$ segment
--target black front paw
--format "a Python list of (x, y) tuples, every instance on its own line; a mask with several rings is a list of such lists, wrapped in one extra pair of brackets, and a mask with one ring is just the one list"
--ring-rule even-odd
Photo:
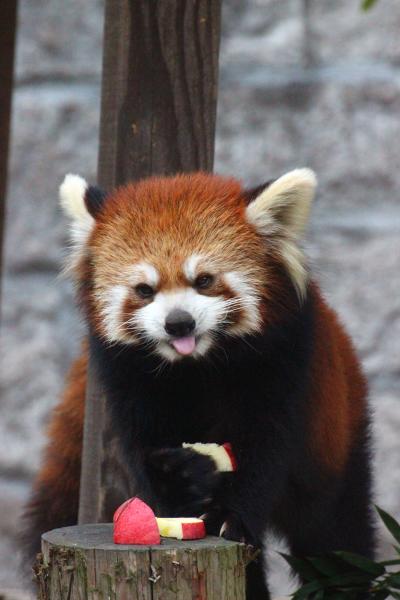
[(206, 511), (213, 502), (214, 494), (220, 480), (220, 475), (216, 468), (215, 462), (209, 457), (200, 454), (189, 448), (175, 448), (173, 449), (160, 449), (149, 451), (147, 459), (147, 463), (154, 489), (158, 493), (169, 516), (196, 516)]
[(242, 521), (238, 515), (230, 514), (226, 519), (222, 526), (220, 531), (220, 535), (226, 539), (243, 543), (252, 543), (248, 538)]
[(207, 535), (215, 536), (219, 536), (221, 532), (221, 529), (228, 515), (221, 509), (217, 507), (217, 508), (211, 510), (201, 516), (205, 522), (205, 526)]

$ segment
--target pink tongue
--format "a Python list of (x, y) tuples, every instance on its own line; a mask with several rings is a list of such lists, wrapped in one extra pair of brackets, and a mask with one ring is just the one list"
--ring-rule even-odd
[(194, 350), (196, 345), (195, 336), (189, 336), (175, 339), (171, 341), (172, 345), (179, 354), (183, 355), (187, 355), (191, 354)]

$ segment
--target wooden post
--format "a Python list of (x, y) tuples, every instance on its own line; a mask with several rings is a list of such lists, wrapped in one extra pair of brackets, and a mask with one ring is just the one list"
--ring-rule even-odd
[(36, 568), (36, 575), (39, 586), (39, 600), (59, 600), (63, 598), (70, 600), (193, 600), (245, 600), (245, 567), (249, 558), (246, 546), (211, 536), (203, 540), (181, 542), (164, 539), (160, 546), (120, 546), (112, 544), (112, 525), (85, 525), (54, 530), (42, 536), (43, 558)]
[(7, 188), (8, 155), (9, 145), (10, 124), (14, 60), (16, 30), (17, 8), (17, 0), (9, 0), (6, 2), (2, 2), (0, 8), (0, 274), (2, 270), (2, 252), (5, 211), (5, 200)]
[[(220, 22), (220, 0), (106, 0), (105, 18), (101, 119), (98, 170), (98, 183), (106, 190), (124, 182), (157, 173), (166, 174), (182, 171), (212, 170), (216, 111)], [(108, 521), (117, 503), (134, 493), (134, 485), (125, 467), (118, 443), (107, 423), (105, 400), (96, 376), (96, 366), (91, 357), (86, 407), (79, 518), (80, 523)]]

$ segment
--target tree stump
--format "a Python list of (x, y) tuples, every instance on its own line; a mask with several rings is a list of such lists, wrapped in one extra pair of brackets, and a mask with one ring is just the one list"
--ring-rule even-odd
[(60, 528), (42, 535), (42, 551), (35, 569), (38, 586), (38, 600), (245, 600), (245, 570), (248, 559), (248, 552), (245, 545), (215, 537), (192, 541), (180, 541), (163, 538), (160, 546), (116, 545), (112, 542), (112, 524), (93, 524)]

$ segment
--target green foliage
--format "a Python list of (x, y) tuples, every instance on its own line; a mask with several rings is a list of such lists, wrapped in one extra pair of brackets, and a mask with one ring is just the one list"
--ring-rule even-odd
[(400, 526), (395, 519), (386, 512), (378, 507), (376, 507), (376, 511), (377, 510), (380, 517), (389, 531), (396, 540), (396, 541), (400, 543)]
[[(387, 598), (393, 598), (400, 600), (400, 546), (394, 545), (395, 550), (399, 557), (395, 559), (377, 562), (355, 553), (340, 551), (333, 552), (323, 556), (302, 558), (281, 554), (293, 570), (304, 582), (301, 588), (292, 595), (293, 600), (356, 600), (365, 593), (372, 600), (383, 600)], [(379, 516), (397, 543), (400, 544), (400, 525), (391, 515), (376, 506)]]
[(361, 6), (362, 10), (367, 11), (373, 7), (377, 2), (377, 0), (363, 0)]

